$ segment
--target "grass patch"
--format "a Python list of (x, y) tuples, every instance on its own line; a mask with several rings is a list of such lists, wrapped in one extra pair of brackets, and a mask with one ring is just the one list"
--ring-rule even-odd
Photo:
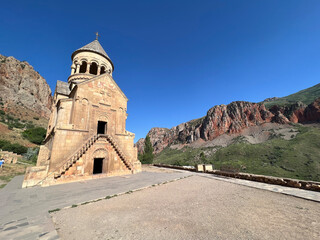
[(59, 208), (55, 208), (57, 209), (50, 210), (47, 212), (51, 213), (56, 212), (62, 210)]
[(130, 190), (131, 191), (129, 191), (124, 194), (130, 194), (134, 192)]
[[(10, 144), (21, 144), (25, 147), (26, 146), (31, 146), (34, 144), (40, 145), (43, 141), (45, 137), (46, 133), (46, 128), (42, 128), (47, 126), (47, 120), (43, 118), (40, 118), (36, 116), (32, 117), (27, 116), (24, 111), (25, 111), (22, 106), (22, 112), (16, 109), (17, 113), (13, 113), (5, 112), (4, 110), (0, 109), (0, 118), (1, 126), (4, 130), (2, 135), (0, 139), (9, 140)], [(26, 149), (22, 152), (15, 152), (21, 154), (25, 153)], [(14, 150), (10, 149), (5, 149), (9, 151), (14, 152)], [(15, 150), (18, 146), (14, 146)], [(28, 121), (27, 119), (33, 118), (32, 119)], [(7, 129), (3, 127), (6, 125)], [(1, 108), (1, 103), (0, 107)]]
[[(285, 140), (279, 137), (276, 137), (260, 144), (252, 144), (245, 142), (235, 142), (227, 147), (218, 149), (215, 153), (205, 158), (205, 162), (199, 160), (204, 164), (208, 163), (213, 165), (215, 169), (237, 169), (242, 172), (274, 176), (279, 177), (286, 177), (307, 180), (320, 181), (320, 129), (316, 127), (303, 126), (297, 125), (299, 132), (296, 137), (289, 140)], [(193, 165), (200, 161), (196, 158), (203, 149), (199, 149), (185, 148), (181, 150), (176, 150), (167, 148), (156, 156), (154, 163), (159, 163), (175, 165)]]
[(0, 180), (8, 182), (11, 181), (14, 176), (10, 175), (5, 175), (7, 176), (0, 176)]
[[(0, 168), (0, 180), (4, 182), (4, 184), (6, 184), (12, 180), (15, 176), (21, 175), (25, 173), (26, 166), (21, 164), (4, 164), (2, 168)], [(4, 187), (3, 185), (2, 189)]]
[(195, 148), (185, 147), (181, 150), (168, 148), (165, 149), (157, 155), (156, 155), (154, 160), (153, 163), (158, 163), (174, 165), (179, 166), (183, 166), (199, 164), (204, 163), (203, 160), (200, 155), (205, 151), (210, 151), (213, 149), (212, 147), (208, 148)]
[(119, 195), (115, 194), (114, 195), (110, 195), (105, 197), (105, 199), (110, 199)]
[(0, 189), (4, 188), (7, 184), (1, 184), (0, 187)]
[(70, 207), (73, 208), (75, 208), (79, 205), (75, 204), (74, 204)]
[(280, 98), (276, 100), (270, 102), (266, 102), (265, 105), (268, 108), (275, 105), (282, 106), (286, 106), (298, 102), (296, 101), (300, 101), (308, 105), (309, 104), (313, 102), (314, 100), (320, 96), (320, 84), (318, 84), (314, 86), (303, 90), (285, 97)]

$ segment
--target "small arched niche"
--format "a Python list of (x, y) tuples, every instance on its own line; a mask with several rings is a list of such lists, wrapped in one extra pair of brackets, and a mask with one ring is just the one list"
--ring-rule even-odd
[(92, 74), (97, 75), (98, 67), (97, 63), (93, 62), (92, 63), (90, 66), (90, 70), (89, 73)]
[(87, 66), (87, 62), (86, 61), (82, 61), (82, 64), (81, 64), (79, 73), (86, 73)]
[(106, 69), (103, 65), (101, 68), (100, 74), (102, 74), (106, 73)]

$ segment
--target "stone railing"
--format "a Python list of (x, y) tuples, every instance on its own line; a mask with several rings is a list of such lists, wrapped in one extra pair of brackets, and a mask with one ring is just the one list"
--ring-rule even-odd
[(120, 148), (117, 144), (116, 142), (110, 135), (106, 134), (100, 134), (97, 136), (102, 138), (102, 137), (106, 138), (113, 147), (119, 156), (122, 161), (129, 170), (133, 171), (133, 166), (126, 158), (124, 154)]
[[(200, 172), (202, 172), (228, 177), (241, 179), (259, 182), (290, 187), (298, 188), (302, 189), (315, 191), (320, 192), (320, 182), (302, 180), (276, 177), (261, 175), (245, 173), (235, 172), (229, 172), (217, 170), (206, 170), (205, 166), (204, 165), (204, 170)], [(152, 164), (155, 166), (159, 167), (174, 168), (172, 169), (186, 170), (196, 172), (196, 168), (195, 167), (185, 166), (178, 166), (162, 164)]]
[(67, 160), (61, 167), (60, 166), (58, 171), (54, 171), (54, 178), (58, 178), (68, 170), (72, 165), (78, 161), (83, 154), (97, 141), (98, 137), (99, 136), (95, 135), (91, 137), (83, 144), (83, 145), (68, 158), (67, 159)]
[(112, 146), (122, 161), (129, 170), (133, 171), (133, 167), (131, 163), (127, 160), (124, 154), (119, 147), (115, 141), (110, 135), (106, 134), (99, 134), (91, 137), (78, 149), (73, 153), (61, 167), (59, 167), (59, 170), (54, 172), (54, 178), (58, 178), (66, 172), (72, 165), (78, 161), (83, 154), (85, 154), (88, 149), (100, 138), (105, 138)]

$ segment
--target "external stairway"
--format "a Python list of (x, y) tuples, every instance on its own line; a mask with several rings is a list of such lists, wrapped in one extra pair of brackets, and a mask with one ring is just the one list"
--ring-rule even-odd
[(60, 178), (63, 174), (79, 160), (81, 156), (83, 156), (91, 147), (98, 139), (106, 139), (112, 146), (117, 153), (121, 160), (129, 170), (133, 171), (133, 165), (129, 162), (124, 154), (115, 141), (110, 135), (106, 134), (98, 134), (91, 137), (76, 151), (70, 156), (67, 160), (54, 174), (54, 178), (56, 179)]

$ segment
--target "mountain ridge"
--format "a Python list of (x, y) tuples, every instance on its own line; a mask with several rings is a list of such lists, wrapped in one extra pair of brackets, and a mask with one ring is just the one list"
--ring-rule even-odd
[(301, 90), (297, 92), (284, 97), (279, 98), (277, 97), (265, 99), (262, 103), (264, 103), (265, 104), (267, 108), (275, 105), (282, 106), (289, 105), (295, 103), (299, 101), (307, 105), (308, 105), (313, 102), (316, 98), (320, 97), (320, 83), (306, 89)]
[[(218, 105), (209, 109), (206, 116), (180, 124), (170, 129), (157, 127), (150, 130), (147, 135), (149, 136), (154, 148), (154, 153), (158, 154), (169, 145), (176, 144), (189, 144), (200, 139), (205, 141), (209, 141), (223, 134), (241, 133), (246, 128), (271, 122), (281, 124), (315, 122), (320, 121), (320, 98), (316, 99), (308, 105), (300, 101), (302, 99), (307, 103), (312, 98), (320, 97), (320, 83), (310, 88), (302, 90), (296, 93), (283, 98), (268, 98), (272, 101), (267, 101), (269, 109), (265, 107), (265, 102), (255, 103), (240, 101), (236, 101), (226, 105)], [(144, 139), (142, 138), (137, 141), (136, 145), (140, 153), (143, 153)], [(289, 98), (292, 101), (291, 104), (286, 104), (280, 105), (274, 104), (274, 102)], [(297, 97), (298, 101), (293, 101), (294, 97)]]
[(51, 111), (52, 97), (50, 88), (45, 79), (26, 61), (20, 61), (11, 56), (8, 57), (0, 54), (0, 132), (1, 130), (0, 140), (7, 141), (11, 144), (18, 144), (25, 147), (32, 148), (38, 146), (21, 135), (23, 131), (39, 127), (46, 128)]

